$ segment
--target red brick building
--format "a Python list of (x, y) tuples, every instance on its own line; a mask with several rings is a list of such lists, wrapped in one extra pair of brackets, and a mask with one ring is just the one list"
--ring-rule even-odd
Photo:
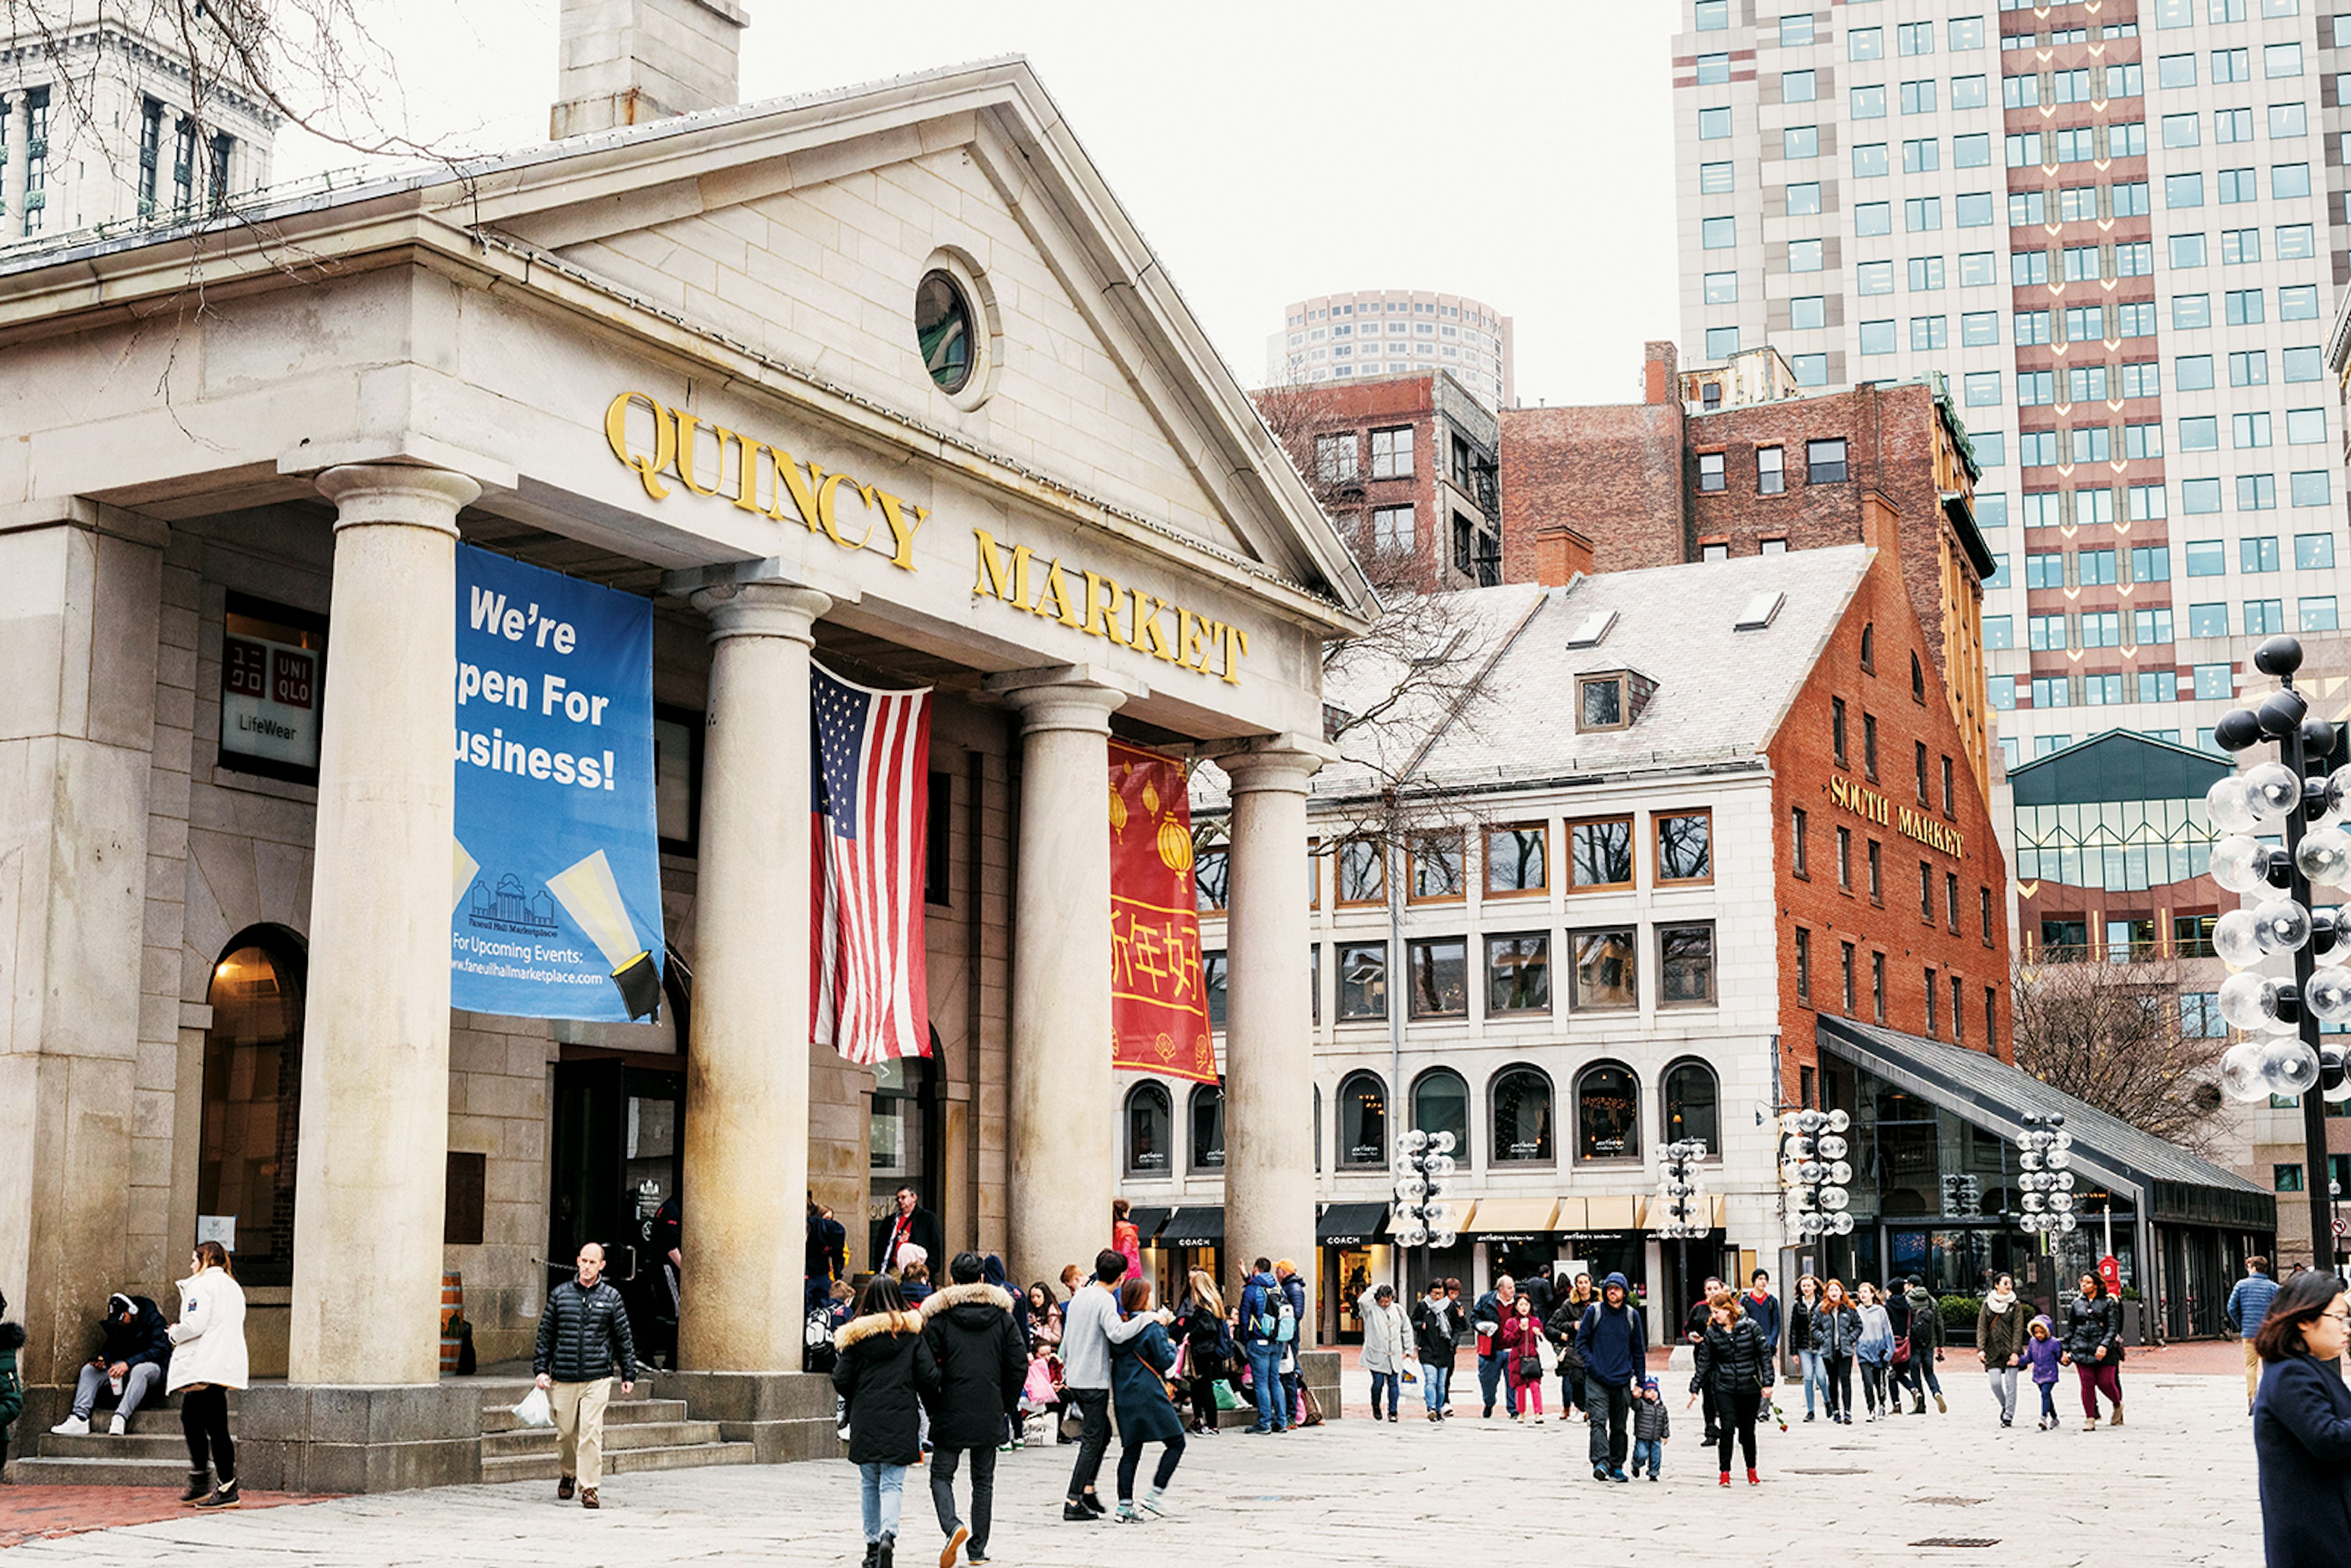
[(1921, 656), (1967, 741), (1962, 755), (1982, 789), (1990, 789), (1988, 708), (1983, 669), (1982, 586), (1996, 566), (1971, 517), (1976, 463), (1939, 377), (1803, 395), (1776, 350), (1758, 350), (1720, 366), (1680, 373), (1671, 343), (1648, 344), (1640, 404), (1505, 410), (1500, 417), (1504, 579), (1562, 583), (1574, 570), (1612, 570), (1866, 541), (1893, 550), (1925, 644)]

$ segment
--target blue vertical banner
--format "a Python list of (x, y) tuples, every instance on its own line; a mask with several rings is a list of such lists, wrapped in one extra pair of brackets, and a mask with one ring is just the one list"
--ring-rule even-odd
[(660, 1003), (663, 923), (660, 897), (652, 698), (651, 601), (461, 545), (457, 551), (452, 1006), (467, 1010), (521, 1017), (626, 1021), (653, 1018)]

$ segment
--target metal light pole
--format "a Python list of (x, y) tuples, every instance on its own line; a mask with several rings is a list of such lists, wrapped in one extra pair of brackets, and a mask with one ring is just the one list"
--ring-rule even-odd
[(1783, 1185), (1794, 1191), (1798, 1234), (1805, 1240), (1819, 1240), (1822, 1249), (1814, 1272), (1828, 1277), (1827, 1237), (1851, 1235), (1855, 1228), (1847, 1189), (1854, 1174), (1846, 1135), (1852, 1121), (1843, 1109), (1825, 1112), (1810, 1109), (1782, 1113), (1782, 1175)]
[(1662, 1151), (1664, 1166), (1659, 1192), (1667, 1223), (1655, 1228), (1659, 1239), (1677, 1240), (1680, 1283), (1686, 1295), (1688, 1282), (1687, 1247), (1688, 1239), (1711, 1233), (1710, 1215), (1701, 1212), (1708, 1207), (1694, 1166), (1706, 1156), (1707, 1146), (1702, 1140), (1684, 1139), (1670, 1144)]
[(1452, 1246), (1458, 1236), (1447, 1224), (1443, 1200), (1447, 1182), (1455, 1173), (1454, 1135), (1449, 1132), (1428, 1133), (1416, 1127), (1397, 1134), (1393, 1166), (1395, 1208), (1391, 1228), (1399, 1257), (1409, 1248), (1426, 1245), (1440, 1249)]

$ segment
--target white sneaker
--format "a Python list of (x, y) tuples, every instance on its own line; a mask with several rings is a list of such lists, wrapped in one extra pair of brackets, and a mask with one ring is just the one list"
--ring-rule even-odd
[(109, 1427), (109, 1435), (118, 1437), (126, 1435), (127, 1424), (124, 1416), (118, 1413), (111, 1416)]
[(78, 1416), (69, 1416), (67, 1419), (52, 1427), (49, 1431), (54, 1435), (68, 1436), (88, 1436), (90, 1430), (88, 1419)]

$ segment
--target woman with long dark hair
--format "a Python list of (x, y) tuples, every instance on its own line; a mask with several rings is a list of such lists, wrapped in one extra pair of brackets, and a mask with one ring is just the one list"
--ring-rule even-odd
[(1857, 1314), (1861, 1327), (1855, 1353), (1860, 1364), (1867, 1420), (1875, 1422), (1890, 1413), (1887, 1375), (1894, 1346), (1894, 1332), (1878, 1287), (1865, 1281), (1858, 1285)]
[[(1805, 1395), (1805, 1421), (1813, 1421), (1816, 1416), (1815, 1392), (1826, 1398), (1826, 1382), (1821, 1353), (1813, 1348), (1811, 1334), (1813, 1319), (1821, 1303), (1821, 1283), (1817, 1276), (1808, 1273), (1799, 1276), (1795, 1299), (1789, 1303), (1787, 1343), (1797, 1351)], [(1831, 1405), (1831, 1416), (1834, 1420), (1835, 1406)]]
[[(1122, 1523), (1165, 1516), (1163, 1497), (1186, 1446), (1182, 1421), (1169, 1398), (1165, 1379), (1176, 1354), (1161, 1324), (1154, 1321), (1132, 1338), (1112, 1345), (1111, 1386), (1123, 1448), (1117, 1469), (1118, 1504), (1113, 1517)], [(1119, 1289), (1119, 1303), (1125, 1318), (1148, 1313), (1153, 1306), (1153, 1285), (1147, 1278), (1127, 1279)], [(1165, 1445), (1149, 1491), (1138, 1505), (1133, 1494), (1144, 1448), (1154, 1441)]]
[(2075, 1368), (2085, 1416), (2085, 1432), (2096, 1429), (2100, 1420), (2098, 1396), (2103, 1391), (2111, 1404), (2110, 1426), (2123, 1425), (2123, 1399), (2118, 1370), (2125, 1354), (2120, 1337), (2120, 1308), (2094, 1272), (2080, 1276), (2080, 1294), (2066, 1306), (2063, 1358)]
[(942, 1383), (937, 1362), (924, 1336), (922, 1317), (909, 1309), (896, 1280), (885, 1273), (873, 1276), (860, 1302), (861, 1312), (835, 1335), (839, 1356), (831, 1378), (847, 1405), (848, 1458), (859, 1470), (866, 1568), (892, 1568), (906, 1469), (921, 1461), (921, 1398), (936, 1395)]
[(216, 1240), (199, 1241), (192, 1254), (192, 1276), (179, 1282), (182, 1317), (166, 1330), (173, 1346), (166, 1393), (183, 1393), (181, 1418), (192, 1466), (183, 1500), (203, 1509), (239, 1507), (235, 1448), (228, 1427), (226, 1392), (247, 1386), (249, 1370), (244, 1327), (246, 1302), (234, 1276), (227, 1250)]
[(1228, 1375), (1229, 1343), (1223, 1300), (1210, 1273), (1196, 1269), (1188, 1272), (1188, 1303), (1177, 1321), (1177, 1330), (1186, 1348), (1188, 1396), (1192, 1412), (1191, 1431), (1196, 1435), (1215, 1435), (1218, 1429), (1218, 1413), (1215, 1395), (1216, 1385)]
[(2351, 1531), (2351, 1391), (2333, 1366), (2351, 1343), (2351, 1316), (2343, 1282), (2330, 1273), (2307, 1270), (2278, 1289), (2252, 1343), (2264, 1366), (2252, 1416), (2267, 1568), (2339, 1568)]
[(1834, 1423), (1852, 1424), (1853, 1360), (1862, 1333), (1859, 1312), (1840, 1280), (1830, 1279), (1823, 1288), (1822, 1301), (1812, 1314), (1812, 1345), (1821, 1359), (1829, 1420)]
[(1735, 1292), (1719, 1288), (1708, 1301), (1709, 1319), (1696, 1348), (1697, 1369), (1690, 1386), (1694, 1394), (1703, 1387), (1712, 1393), (1718, 1417), (1720, 1486), (1730, 1486), (1733, 1438), (1739, 1441), (1750, 1484), (1761, 1484), (1757, 1467), (1756, 1424), (1764, 1392), (1774, 1377), (1769, 1344), (1759, 1324), (1747, 1316)]

